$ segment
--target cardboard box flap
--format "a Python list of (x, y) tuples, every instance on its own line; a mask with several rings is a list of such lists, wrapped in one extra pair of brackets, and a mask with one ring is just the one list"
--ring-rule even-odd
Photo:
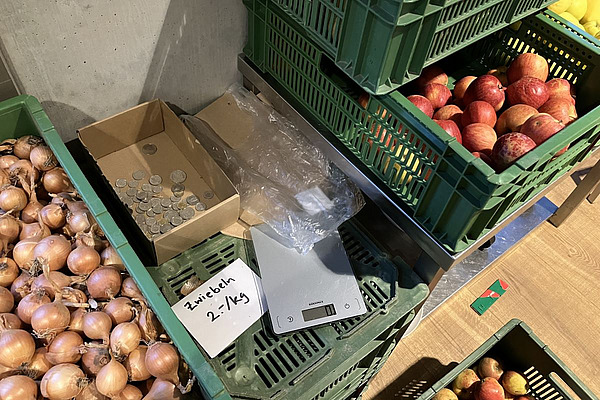
[(239, 108), (235, 99), (231, 94), (226, 93), (195, 115), (209, 124), (212, 129), (232, 148), (236, 149), (249, 138), (254, 130), (254, 118), (250, 114)]

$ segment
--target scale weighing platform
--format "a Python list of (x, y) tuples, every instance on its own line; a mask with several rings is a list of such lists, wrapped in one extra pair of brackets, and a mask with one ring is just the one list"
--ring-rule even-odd
[(267, 225), (263, 224), (251, 228), (252, 239), (260, 268), (263, 290), (266, 298), (274, 332), (281, 334), (357, 316), (366, 313), (364, 301), (338, 232), (318, 242), (311, 251), (304, 255), (299, 254), (295, 249), (288, 248), (278, 241), (278, 234)]

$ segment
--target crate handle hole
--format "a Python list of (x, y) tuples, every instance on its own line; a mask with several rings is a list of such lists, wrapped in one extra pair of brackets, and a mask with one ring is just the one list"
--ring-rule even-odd
[(549, 377), (557, 387), (561, 393), (571, 400), (582, 400), (570, 387), (556, 372), (550, 372)]

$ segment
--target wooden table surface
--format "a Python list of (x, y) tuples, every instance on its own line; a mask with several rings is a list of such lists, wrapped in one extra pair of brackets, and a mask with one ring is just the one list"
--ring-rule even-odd
[[(362, 400), (384, 400), (398, 398), (416, 398), (453, 367), (460, 362), (512, 318), (522, 319), (596, 395), (600, 396), (600, 198), (593, 206), (586, 201), (558, 229), (546, 222), (499, 259), (424, 320), (413, 334), (401, 341), (385, 365), (369, 386)], [(483, 316), (478, 316), (469, 305), (498, 278), (505, 280), (510, 288)], [(559, 205), (576, 186), (582, 175), (596, 160), (590, 159), (579, 167), (577, 172), (549, 194), (547, 198)]]

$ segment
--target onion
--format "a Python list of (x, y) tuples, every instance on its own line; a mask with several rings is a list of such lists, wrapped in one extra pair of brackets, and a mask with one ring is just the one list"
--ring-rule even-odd
[(179, 364), (179, 356), (175, 347), (169, 344), (160, 342), (155, 342), (148, 347), (145, 358), (145, 363), (148, 370), (154, 377), (166, 380), (175, 384), (179, 384), (178, 370)]
[(76, 247), (86, 246), (92, 248), (98, 252), (102, 251), (104, 248), (104, 244), (101, 238), (97, 235), (91, 230), (90, 232), (82, 233), (77, 233), (75, 236), (76, 239), (75, 244)]
[(10, 290), (4, 287), (0, 287), (0, 313), (6, 313), (11, 312), (14, 306), (14, 298)]
[(86, 311), (82, 308), (76, 308), (75, 310), (71, 312), (70, 317), (70, 321), (68, 330), (76, 332), (81, 335), (83, 335), (83, 316), (85, 315)]
[(46, 339), (50, 339), (67, 328), (70, 321), (70, 313), (66, 306), (60, 302), (60, 295), (54, 302), (42, 305), (33, 312), (31, 319), (31, 325), (36, 336)]
[(29, 270), (34, 261), (33, 251), (35, 247), (40, 240), (41, 239), (36, 237), (34, 238), (23, 239), (17, 243), (13, 249), (13, 258), (19, 267), (23, 269)]
[(137, 384), (138, 388), (140, 388), (143, 394), (146, 395), (150, 392), (151, 389), (154, 382), (157, 379), (152, 377), (148, 379)]
[(58, 204), (50, 203), (42, 208), (39, 213), (41, 217), (42, 222), (52, 229), (58, 229), (64, 226), (66, 222), (66, 213), (64, 209)]
[(10, 286), (19, 275), (19, 269), (16, 263), (12, 259), (4, 257), (6, 258), (0, 258), (0, 286), (6, 287)]
[(104, 249), (101, 254), (101, 264), (105, 266), (111, 266), (119, 270), (124, 271), (125, 267), (122, 260), (118, 254), (115, 248), (110, 245)]
[(19, 302), (16, 310), (16, 314), (20, 320), (27, 324), (31, 324), (31, 318), (34, 311), (38, 308), (44, 304), (47, 304), (51, 302), (50, 298), (46, 294), (43, 290), (37, 290), (27, 295)]
[(49, 297), (54, 298), (57, 293), (57, 288), (60, 289), (67, 287), (71, 284), (71, 278), (62, 273), (58, 271), (50, 271), (48, 274), (40, 275), (33, 280), (31, 287), (31, 292), (35, 291), (42, 290), (46, 292)]
[(101, 266), (93, 271), (87, 279), (87, 286), (90, 296), (99, 300), (105, 300), (112, 299), (117, 294), (118, 294), (121, 287), (121, 276), (119, 271), (111, 267)]
[(9, 329), (21, 329), (23, 325), (21, 319), (16, 315), (12, 313), (0, 313), (0, 324)]
[(19, 373), (20, 369), (14, 369), (4, 366), (0, 364), (0, 379), (2, 379), (9, 376), (12, 376)]
[(84, 333), (88, 338), (93, 339), (101, 339), (105, 345), (109, 343), (110, 331), (112, 326), (112, 322), (110, 318), (106, 313), (99, 311), (87, 312), (83, 317), (83, 329)]
[(8, 244), (14, 243), (17, 239), (19, 235), (20, 229), (20, 225), (18, 221), (9, 214), (4, 215), (0, 216), (0, 243), (2, 247), (1, 250), (7, 251), (8, 247)]
[(128, 277), (123, 280), (123, 282), (121, 288), (121, 294), (127, 297), (134, 299), (143, 299), (143, 296), (132, 277)]
[(39, 347), (35, 352), (30, 362), (24, 370), (25, 374), (31, 378), (36, 380), (42, 377), (53, 365), (46, 359), (47, 347)]
[(37, 385), (32, 378), (20, 375), (16, 375), (5, 378), (0, 381), (0, 399), (5, 400), (37, 400)]
[(68, 255), (67, 262), (68, 269), (73, 273), (77, 275), (88, 275), (99, 266), (101, 260), (98, 252), (91, 247), (85, 246), (80, 246), (75, 249)]
[(27, 195), (23, 189), (12, 186), (10, 186), (0, 191), (0, 207), (3, 211), (8, 212), (13, 210), (20, 211), (25, 208), (28, 202)]
[(23, 222), (29, 224), (38, 221), (38, 217), (39, 213), (44, 206), (44, 205), (35, 199), (33, 199), (33, 193), (29, 202), (21, 212), (21, 219)]
[(148, 379), (152, 376), (146, 367), (145, 358), (148, 347), (144, 345), (140, 345), (129, 354), (124, 362), (124, 365), (127, 370), (129, 377), (131, 381), (143, 381)]
[(75, 400), (108, 400), (108, 398), (99, 392), (96, 386), (95, 381), (93, 381), (82, 390), (80, 394), (75, 397)]
[(103, 311), (108, 314), (112, 321), (113, 325), (117, 325), (121, 323), (131, 321), (134, 317), (134, 307), (133, 303), (129, 298), (125, 297), (119, 297), (114, 299), (113, 299), (104, 307)]
[(141, 333), (137, 323), (125, 322), (116, 326), (110, 334), (110, 345), (113, 356), (119, 357), (126, 356), (131, 353), (134, 349), (138, 347), (141, 339)]
[(34, 167), (41, 171), (48, 171), (52, 169), (58, 165), (58, 161), (52, 151), (48, 146), (44, 145), (39, 145), (31, 150), (29, 159)]
[(33, 338), (29, 332), (19, 329), (5, 329), (0, 334), (0, 364), (10, 368), (17, 368), (31, 361), (35, 351), (35, 343)]
[(87, 303), (87, 297), (85, 293), (81, 290), (69, 287), (64, 287), (61, 291), (63, 302), (66, 306), (70, 308), (70, 312), (77, 308), (81, 307), (82, 305)]
[(71, 193), (66, 192), (62, 192), (60, 193), (54, 194), (50, 197), (52, 197), (51, 203), (61, 205), (67, 205), (75, 201)]
[(75, 211), (70, 214), (67, 219), (68, 224), (71, 230), (74, 234), (77, 233), (88, 231), (92, 226), (95, 222), (93, 218), (89, 215), (89, 211)]
[(161, 379), (156, 379), (147, 395), (142, 400), (177, 400), (182, 398), (182, 395), (178, 388), (172, 383), (168, 381)]
[(40, 390), (42, 395), (50, 400), (69, 400), (78, 395), (88, 383), (83, 371), (77, 366), (73, 364), (60, 364), (51, 368), (43, 377), (40, 384)]
[(19, 234), (19, 239), (22, 240), (30, 238), (36, 238), (40, 240), (51, 235), (51, 231), (46, 225), (42, 223), (41, 226), (38, 222), (31, 223), (22, 225), (20, 236)]
[(89, 210), (85, 202), (81, 201), (71, 201), (66, 203), (68, 209), (71, 213), (82, 212), (89, 212)]
[(10, 177), (6, 171), (2, 169), (0, 169), (0, 187), (2, 187), (6, 185), (10, 185), (11, 183)]
[[(16, 301), (21, 301), (22, 297), (30, 292), (33, 279), (29, 273), (24, 270), (14, 281), (11, 286), (11, 291)], [(13, 254), (14, 257), (14, 251)]]
[(107, 347), (97, 343), (93, 342), (89, 345), (86, 345), (81, 361), (82, 367), (86, 374), (91, 375), (96, 375), (105, 365), (109, 363), (110, 359), (110, 355), (109, 351)]
[(22, 159), (29, 159), (31, 150), (35, 147), (41, 145), (45, 142), (41, 137), (37, 136), (30, 135), (26, 135), (21, 137), (17, 139), (13, 146), (13, 151), (14, 155)]
[(52, 235), (42, 239), (41, 239), (35, 247), (33, 253), (34, 258), (39, 261), (42, 265), (47, 264), (51, 271), (55, 271), (60, 269), (65, 266), (67, 258), (71, 250), (71, 244), (67, 239), (59, 235)]
[(119, 395), (125, 388), (128, 379), (127, 372), (124, 366), (115, 360), (113, 359), (99, 371), (96, 376), (96, 384), (98, 391), (109, 398), (113, 398)]
[(114, 397), (115, 400), (142, 400), (143, 396), (141, 390), (134, 386), (130, 384), (128, 384), (125, 388), (118, 396)]
[(58, 334), (52, 341), (48, 347), (48, 351), (45, 358), (51, 363), (55, 365), (63, 363), (77, 363), (81, 357), (80, 348), (83, 344), (83, 340), (78, 333), (71, 331), (65, 331)]
[(19, 159), (19, 158), (13, 155), (3, 155), (5, 156), (0, 156), (0, 169), (6, 169), (10, 168), (11, 165), (20, 160)]
[(35, 169), (29, 160), (18, 160), (9, 167), (9, 174), (14, 177), (20, 177), (22, 184), (23, 180), (28, 187), (31, 182), (37, 182), (39, 178), (39, 170)]
[(142, 338), (145, 342), (150, 343), (157, 341), (159, 335), (164, 331), (161, 324), (160, 324), (152, 310), (149, 309), (143, 301), (141, 304), (141, 310), (137, 319), (138, 324), (140, 328), (142, 334)]
[(43, 186), (48, 193), (52, 193), (67, 192), (75, 190), (74, 189), (69, 178), (65, 172), (63, 168), (57, 167), (50, 170), (45, 173), (42, 179)]

